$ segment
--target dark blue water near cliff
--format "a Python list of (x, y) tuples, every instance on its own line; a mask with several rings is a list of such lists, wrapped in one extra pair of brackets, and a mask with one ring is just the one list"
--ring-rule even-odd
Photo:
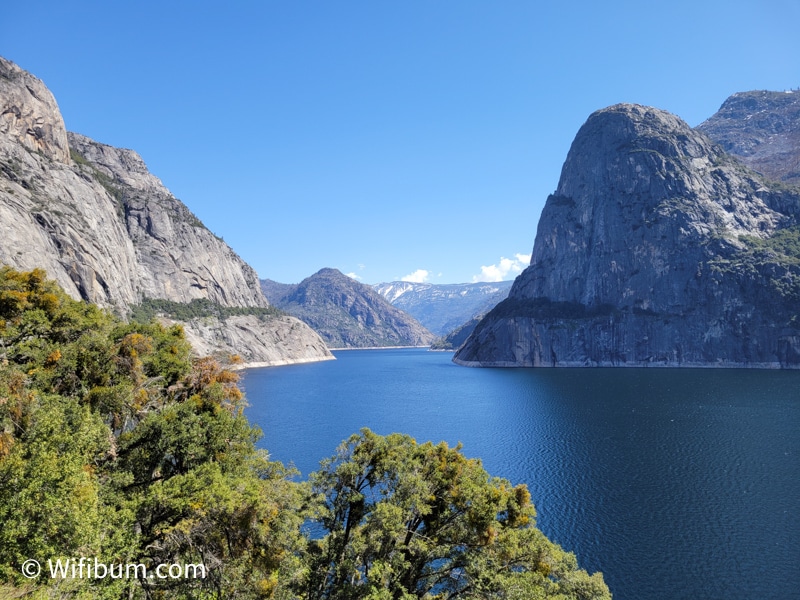
[(379, 433), (405, 432), (422, 441), (463, 442), (465, 455), (481, 458), (488, 472), (529, 486), (539, 514), (537, 524), (552, 539), (577, 554), (580, 564), (591, 571), (601, 570), (616, 600), (762, 600), (800, 598), (800, 373), (756, 370), (664, 369), (470, 369), (452, 365), (450, 354), (413, 350), (339, 351), (337, 361), (248, 371), (243, 379), (249, 403), (248, 415), (265, 433), (262, 443), (278, 461), (292, 462), (306, 475), (345, 438), (365, 426)]

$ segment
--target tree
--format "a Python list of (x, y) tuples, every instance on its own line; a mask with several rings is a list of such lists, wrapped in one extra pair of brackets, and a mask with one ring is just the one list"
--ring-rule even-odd
[[(292, 582), (301, 570), (303, 505), (308, 499), (307, 486), (290, 481), (293, 472), (270, 460), (255, 444), (261, 433), (243, 417), (244, 397), (237, 384), (238, 376), (212, 358), (192, 358), (182, 328), (150, 323), (126, 323), (94, 306), (71, 299), (39, 270), (20, 272), (4, 267), (0, 269), (0, 596), (22, 597), (31, 586), (36, 597), (91, 598), (274, 598), (282, 581)], [(36, 581), (25, 580), (19, 569), (27, 558), (63, 558), (91, 555), (106, 563), (163, 564), (204, 564), (207, 577), (177, 580), (146, 579), (50, 580), (43, 572)]]
[(489, 476), (478, 460), (465, 458), (459, 446), (450, 449), (445, 443), (420, 445), (407, 435), (394, 434), (384, 437), (365, 429), (342, 444), (334, 457), (323, 462), (322, 469), (310, 477), (315, 492), (320, 495), (321, 505), (316, 521), (325, 534), (309, 544), (309, 571), (302, 592), (307, 599), (380, 599), (521, 598), (603, 599), (611, 597), (600, 574), (590, 575), (578, 568), (575, 557), (548, 540), (534, 525), (535, 513), (527, 487)]
[(101, 420), (75, 401), (57, 396), (45, 396), (38, 402), (24, 435), (0, 461), (0, 578), (16, 574), (10, 565), (20, 565), (28, 558), (40, 556), (59, 556), (80, 553), (91, 554), (98, 552), (103, 510), (99, 496), (99, 482), (95, 474), (96, 467), (108, 449), (109, 435)]

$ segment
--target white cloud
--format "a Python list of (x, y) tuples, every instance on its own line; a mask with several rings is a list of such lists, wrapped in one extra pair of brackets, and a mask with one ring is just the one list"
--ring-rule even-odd
[(351, 273), (346, 273), (346, 277), (347, 276), (355, 280), (360, 280), (361, 278), (360, 276), (353, 272), (349, 272)]
[(401, 281), (418, 283), (422, 283), (428, 280), (430, 276), (430, 274), (427, 270), (419, 269), (414, 272), (401, 278)]
[(511, 279), (520, 273), (529, 265), (531, 256), (519, 253), (514, 255), (513, 259), (502, 257), (497, 265), (481, 266), (481, 273), (472, 277), (472, 282), (497, 282)]

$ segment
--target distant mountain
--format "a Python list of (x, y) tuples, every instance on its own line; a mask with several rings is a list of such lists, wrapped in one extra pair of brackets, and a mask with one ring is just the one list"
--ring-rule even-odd
[(435, 336), (410, 315), (393, 306), (368, 285), (362, 284), (334, 269), (325, 268), (297, 284), (283, 284), (268, 280), (261, 280), (261, 289), (272, 304), (304, 321), (320, 334), (330, 348), (350, 348), (404, 346), (428, 346)]
[(744, 164), (772, 180), (798, 184), (800, 180), (800, 90), (783, 92), (765, 91), (753, 91), (734, 94), (725, 101), (717, 113), (696, 128), (721, 145), (725, 151), (740, 158)]
[[(667, 111), (624, 103), (594, 112), (577, 133), (563, 167), (556, 192), (548, 197), (538, 224), (530, 266), (516, 279), (508, 298), (487, 314), (453, 358), (457, 364), (476, 366), (658, 366), (800, 368), (800, 186), (787, 185), (792, 169), (785, 160), (797, 152), (797, 144), (787, 142), (790, 152), (775, 150), (797, 130), (794, 93), (781, 96), (793, 102), (779, 103), (774, 94), (752, 93), (737, 95), (726, 103), (728, 147), (771, 176), (760, 175), (723, 149), (721, 130), (708, 123), (698, 131)], [(771, 155), (776, 168), (765, 169)], [(740, 103), (752, 107), (738, 113)]]
[(262, 292), (271, 305), (278, 306), (282, 299), (288, 296), (297, 289), (298, 284), (287, 284), (281, 283), (268, 279), (260, 279), (260, 287)]
[(441, 337), (437, 338), (431, 345), (431, 350), (457, 350), (466, 341), (486, 314), (479, 314), (460, 326)]
[(402, 282), (380, 283), (374, 286), (375, 290), (394, 306), (406, 311), (436, 335), (443, 336), (460, 327), (477, 315), (486, 313), (507, 296), (513, 282), (509, 281), (489, 283), (438, 284)]

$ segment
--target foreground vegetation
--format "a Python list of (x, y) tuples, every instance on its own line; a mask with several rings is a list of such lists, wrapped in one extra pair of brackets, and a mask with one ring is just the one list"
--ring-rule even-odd
[(273, 306), (263, 307), (230, 307), (224, 306), (207, 299), (194, 299), (187, 303), (183, 303), (162, 299), (144, 298), (139, 304), (132, 307), (131, 320), (140, 323), (148, 323), (157, 318), (162, 317), (183, 321), (199, 318), (214, 317), (223, 320), (232, 316), (247, 316), (254, 315), (264, 320), (288, 314)]
[[(38, 269), (24, 274), (4, 267), (0, 271), (0, 598), (148, 598), (407, 599), (417, 598), (592, 599), (611, 598), (601, 576), (580, 571), (573, 556), (552, 543), (534, 526), (535, 511), (526, 487), (488, 476), (479, 462), (446, 445), (420, 444), (398, 433), (383, 437), (366, 430), (347, 439), (306, 483), (292, 480), (295, 474), (255, 447), (260, 433), (243, 415), (244, 400), (235, 374), (211, 358), (192, 358), (181, 328), (149, 323), (126, 323), (93, 306), (70, 299)], [(108, 565), (138, 565), (151, 574), (157, 565), (203, 565), (203, 576), (166, 578), (134, 576), (51, 576), (46, 561), (84, 558)], [(26, 562), (32, 558), (44, 566), (37, 575)]]

